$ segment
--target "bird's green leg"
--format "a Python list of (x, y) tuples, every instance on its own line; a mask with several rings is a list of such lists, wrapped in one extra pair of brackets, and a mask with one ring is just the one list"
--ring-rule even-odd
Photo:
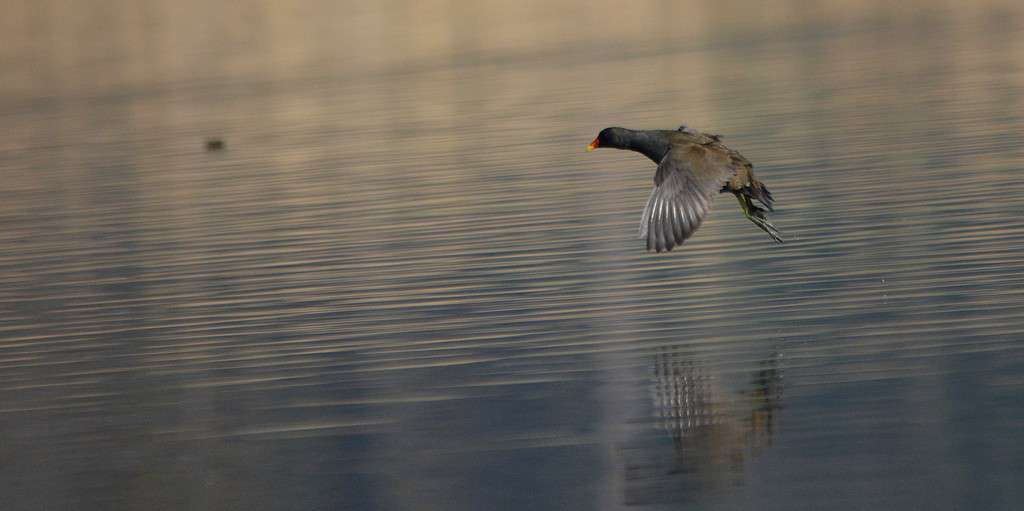
[(739, 194), (735, 194), (735, 198), (736, 197), (744, 213), (745, 217), (749, 220), (754, 221), (751, 215), (751, 209), (752, 205), (749, 200), (743, 195)]
[(745, 195), (737, 193), (736, 196), (746, 218), (768, 234), (775, 242), (782, 243), (783, 241), (779, 232), (768, 220), (764, 213), (764, 210), (753, 204), (750, 198)]

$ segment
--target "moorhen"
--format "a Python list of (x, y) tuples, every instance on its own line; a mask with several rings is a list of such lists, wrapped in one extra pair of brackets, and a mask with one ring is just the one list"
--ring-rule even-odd
[(709, 208), (712, 197), (717, 192), (734, 194), (747, 218), (777, 242), (783, 241), (777, 229), (768, 221), (766, 213), (772, 210), (773, 197), (767, 188), (755, 178), (751, 163), (739, 153), (723, 144), (719, 135), (707, 134), (682, 125), (678, 130), (636, 130), (614, 127), (605, 128), (587, 147), (588, 152), (603, 147), (632, 150), (645, 155), (657, 164), (653, 188), (642, 214), (639, 237), (646, 239), (647, 250), (670, 251), (684, 242), (699, 227)]

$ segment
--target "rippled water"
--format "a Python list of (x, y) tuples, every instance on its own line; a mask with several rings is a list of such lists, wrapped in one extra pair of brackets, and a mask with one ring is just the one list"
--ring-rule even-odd
[[(1024, 118), (1024, 9), (1012, 2), (975, 4), (745, 3), (634, 5), (593, 0), (585, 6), (427, 2), (212, 5), (196, 2), (21, 3), (0, 18), (0, 173), (0, 489), (7, 509), (615, 509), (632, 506), (698, 509), (1017, 509), (1024, 501), (1024, 260)], [(669, 129), (683, 123), (718, 133), (747, 156), (778, 199), (774, 220), (789, 241), (775, 246), (723, 196), (698, 234), (672, 254), (646, 254), (635, 230), (654, 170), (640, 155), (615, 151), (583, 152), (584, 145), (605, 125)], [(226, 143), (218, 152), (203, 147), (215, 137)]]

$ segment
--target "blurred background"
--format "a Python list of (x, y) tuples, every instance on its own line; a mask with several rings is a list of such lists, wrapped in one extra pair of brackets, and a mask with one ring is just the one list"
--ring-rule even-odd
[[(0, 489), (4, 510), (265, 509), (1019, 509), (1024, 501), (1024, 123), (1024, 5), (1016, 1), (541, 2), (401, 1), (5, 1), (0, 22)], [(788, 243), (776, 246), (723, 197), (697, 235), (671, 254), (648, 254), (635, 233), (655, 167), (637, 153), (583, 150), (604, 126), (671, 129), (683, 124), (718, 134), (749, 158), (777, 199), (775, 221)]]

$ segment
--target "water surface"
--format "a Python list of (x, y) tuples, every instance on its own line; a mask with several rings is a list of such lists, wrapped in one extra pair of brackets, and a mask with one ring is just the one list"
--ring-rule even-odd
[[(0, 22), (0, 173), (0, 488), (7, 509), (868, 509), (1017, 509), (1024, 500), (1024, 290), (1024, 145), (1024, 11), (1013, 2), (969, 4), (757, 3), (658, 3), (622, 10), (613, 2), (480, 5), (464, 2), (249, 4), (153, 2), (25, 3), (11, 6)], [(672, 254), (646, 254), (635, 233), (654, 169), (641, 155), (582, 149), (606, 125), (670, 129), (681, 123), (718, 133), (749, 158), (778, 201), (774, 220), (788, 240), (777, 246), (744, 219), (729, 197), (721, 197), (698, 233)], [(219, 136), (221, 151), (206, 151), (205, 141)]]

